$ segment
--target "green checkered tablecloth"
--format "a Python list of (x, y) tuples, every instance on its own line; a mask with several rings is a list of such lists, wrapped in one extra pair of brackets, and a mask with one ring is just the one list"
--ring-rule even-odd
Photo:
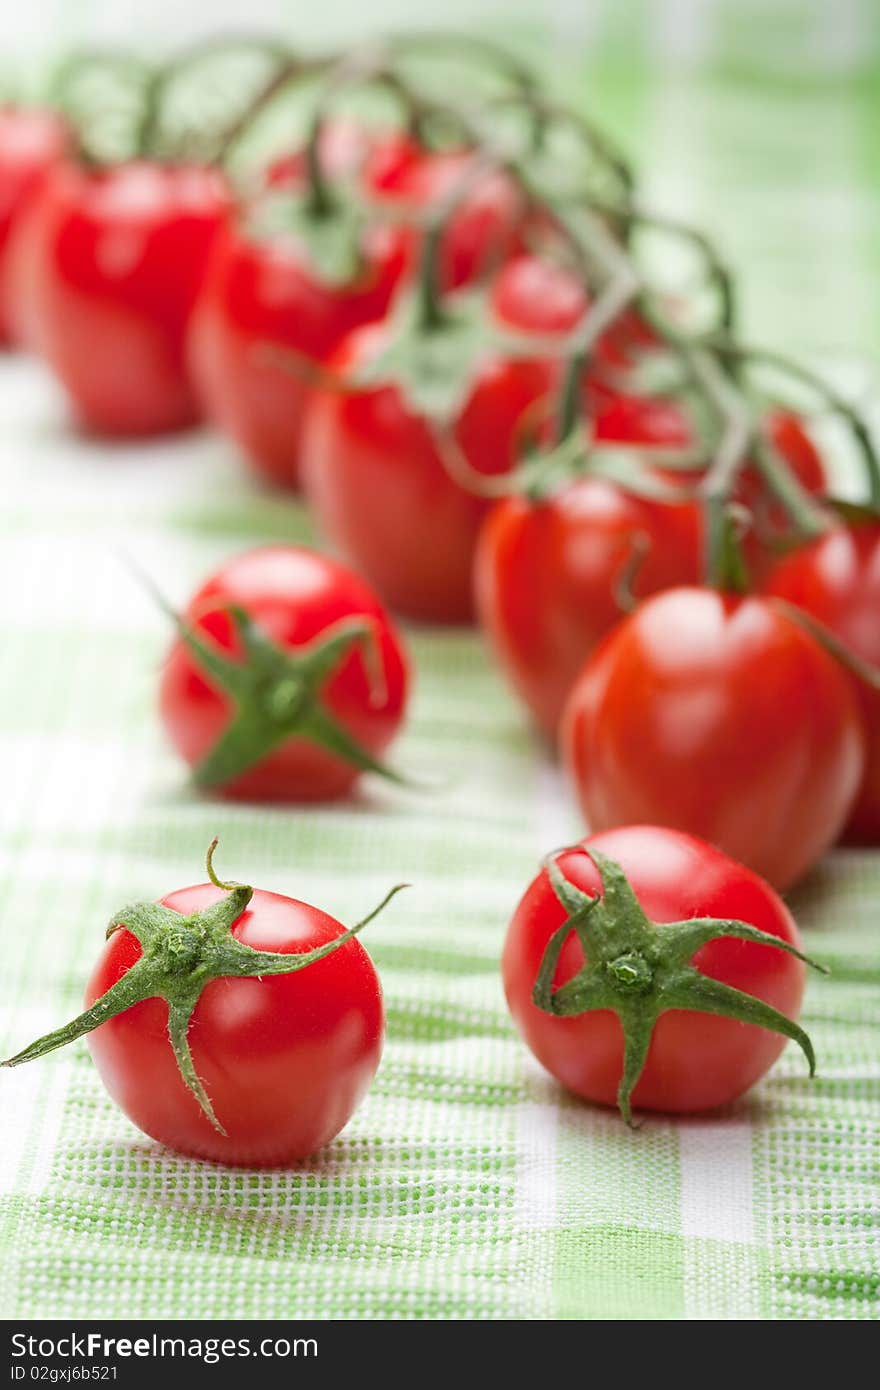
[[(555, 770), (542, 759), (474, 633), (409, 631), (419, 682), (400, 761), (445, 773), (444, 791), (424, 797), (371, 786), (345, 807), (298, 811), (228, 806), (194, 796), (156, 728), (152, 698), (167, 632), (125, 563), (131, 556), (177, 599), (228, 553), (271, 538), (310, 539), (303, 510), (251, 487), (227, 444), (208, 433), (127, 448), (103, 447), (72, 434), (56, 390), (36, 365), (18, 358), (0, 361), (0, 913), (0, 1046), (7, 1053), (75, 1010), (109, 914), (122, 902), (199, 880), (205, 845), (218, 833), (224, 873), (316, 902), (349, 921), (401, 877), (415, 884), (367, 933), (388, 997), (388, 1045), (374, 1088), (342, 1137), (295, 1172), (237, 1172), (177, 1158), (141, 1138), (107, 1099), (82, 1043), (36, 1065), (0, 1075), (0, 1311), (8, 1317), (869, 1318), (879, 1313), (876, 1185), (880, 1160), (880, 856), (837, 852), (793, 898), (812, 952), (833, 967), (831, 978), (811, 978), (805, 1013), (821, 1062), (814, 1082), (791, 1046), (771, 1075), (730, 1112), (684, 1123), (652, 1118), (634, 1135), (612, 1114), (575, 1103), (537, 1068), (510, 1028), (497, 963), (506, 921), (541, 852), (575, 834), (579, 825)], [(880, 145), (866, 81), (799, 79), (760, 83), (733, 73), (661, 79), (608, 61), (581, 84), (637, 156), (656, 202), (713, 228), (746, 277), (746, 316), (754, 334), (776, 345), (849, 355), (857, 390), (869, 391), (880, 316)]]

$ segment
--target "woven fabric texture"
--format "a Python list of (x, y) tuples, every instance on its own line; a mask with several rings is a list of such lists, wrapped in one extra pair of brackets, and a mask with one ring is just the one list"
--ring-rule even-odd
[[(314, 902), (350, 922), (402, 877), (415, 884), (366, 934), (387, 994), (389, 1042), (374, 1088), (342, 1137), (297, 1171), (244, 1173), (180, 1159), (140, 1137), (107, 1098), (82, 1043), (35, 1065), (0, 1074), (0, 1310), (6, 1317), (681, 1318), (870, 1318), (879, 1314), (876, 1192), (880, 1148), (880, 855), (838, 851), (792, 897), (811, 950), (834, 974), (810, 979), (805, 1015), (821, 1064), (812, 1083), (793, 1045), (767, 1079), (728, 1113), (683, 1123), (652, 1118), (634, 1135), (613, 1115), (570, 1100), (530, 1059), (508, 1022), (497, 965), (505, 924), (540, 855), (580, 829), (557, 773), (538, 751), (475, 633), (409, 631), (418, 676), (414, 712), (397, 761), (444, 777), (441, 791), (425, 796), (368, 785), (352, 804), (304, 811), (229, 806), (193, 795), (155, 725), (154, 692), (167, 629), (125, 562), (146, 568), (176, 602), (228, 553), (270, 539), (310, 540), (303, 509), (252, 487), (228, 445), (210, 433), (117, 449), (75, 435), (55, 388), (35, 364), (16, 358), (0, 361), (0, 766), (0, 1044), (5, 1054), (76, 1011), (109, 914), (122, 903), (201, 880), (205, 845), (219, 834), (221, 872)], [(589, 94), (637, 155), (654, 202), (713, 229), (746, 276), (746, 317), (753, 334), (781, 347), (849, 355), (855, 390), (868, 393), (880, 319), (880, 153), (867, 92), (859, 82), (758, 84), (729, 77), (666, 79), (608, 69), (592, 72)]]

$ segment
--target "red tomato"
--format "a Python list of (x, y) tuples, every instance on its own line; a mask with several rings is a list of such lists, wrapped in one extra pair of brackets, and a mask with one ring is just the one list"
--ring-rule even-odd
[(443, 289), (456, 289), (494, 270), (521, 247), (526, 215), (523, 196), (509, 176), (499, 170), (487, 171), (468, 184), (468, 170), (475, 156), (466, 148), (438, 151), (427, 150), (406, 134), (397, 132), (375, 142), (364, 163), (364, 189), (381, 203), (397, 204), (401, 210), (416, 213), (430, 207), (440, 207), (447, 198), (458, 202), (448, 221), (442, 241), (438, 279)]
[[(436, 622), (464, 622), (473, 615), (472, 561), (478, 532), (489, 503), (461, 487), (446, 471), (431, 424), (411, 409), (399, 388), (391, 384), (375, 388), (317, 392), (307, 420), (303, 446), (303, 477), (307, 495), (326, 534), (374, 585), (392, 607), (415, 618)], [(550, 357), (512, 358), (497, 349), (486, 350), (453, 428), (456, 443), (473, 468), (487, 475), (505, 472), (516, 462), (522, 425), (529, 411), (552, 396), (559, 380), (559, 361)], [(499, 321), (522, 332), (546, 333), (572, 327), (583, 312), (584, 302), (563, 273), (521, 257), (504, 268), (493, 289), (493, 310)], [(386, 342), (387, 326), (378, 324), (350, 337), (333, 363), (343, 379), (373, 358)]]
[(204, 272), (209, 250), (227, 215), (229, 203), (225, 180), (216, 170), (136, 161), (100, 170), (89, 170), (70, 163), (58, 164), (47, 179), (27, 226), (34, 240), (33, 311), (40, 348), (65, 387), (78, 416), (89, 429), (112, 435), (144, 435), (182, 428), (195, 422), (200, 414), (184, 363), (184, 333)]
[[(190, 365), (208, 414), (236, 441), (257, 473), (276, 486), (296, 487), (304, 411), (312, 390), (308, 377), (266, 359), (266, 346), (285, 349), (314, 361), (325, 361), (349, 331), (382, 316), (409, 261), (409, 234), (404, 227), (382, 222), (366, 226), (362, 238), (363, 265), (356, 281), (343, 284), (328, 284), (309, 266), (307, 254), (294, 237), (280, 233), (258, 238), (249, 233), (246, 214), (218, 240), (192, 322), (189, 346)], [(330, 178), (351, 172), (362, 152), (350, 122), (330, 124), (321, 145), (323, 166)], [(303, 177), (302, 158), (287, 160), (272, 170), (269, 185), (299, 187)]]
[(0, 110), (0, 344), (26, 342), (27, 330), (22, 320), (22, 308), (10, 265), (10, 252), (14, 233), (53, 166), (62, 159), (69, 141), (65, 122), (54, 112), (48, 109), (7, 107)]
[[(698, 918), (737, 920), (799, 949), (797, 925), (776, 893), (761, 878), (703, 841), (676, 831), (649, 826), (633, 826), (594, 835), (555, 857), (565, 880), (593, 898), (603, 893), (599, 870), (585, 850), (598, 850), (622, 868), (651, 928), (656, 923), (689, 923)], [(505, 942), (502, 965), (506, 997), (516, 1026), (540, 1063), (567, 1088), (587, 1100), (613, 1106), (623, 1072), (624, 1034), (619, 1015), (607, 1006), (563, 1017), (546, 1012), (533, 1002), (533, 991), (548, 944), (569, 914), (556, 895), (545, 868), (527, 889), (514, 914)], [(645, 1110), (691, 1114), (728, 1103), (748, 1089), (770, 1069), (785, 1045), (785, 1038), (765, 1027), (687, 1008), (684, 995), (677, 1007), (668, 1002), (654, 1025), (644, 1065), (632, 1094), (632, 1105)], [(804, 986), (804, 964), (783, 950), (748, 940), (715, 938), (690, 952), (695, 972), (753, 997), (793, 1020), (799, 1014)], [(558, 988), (582, 971), (586, 957), (574, 931), (564, 943), (552, 983)], [(659, 954), (641, 985), (648, 999), (659, 980), (665, 946), (660, 930), (649, 932), (646, 944)], [(625, 955), (624, 984), (647, 959), (636, 950)], [(638, 998), (622, 989), (622, 1006), (638, 1009)]]
[(650, 598), (608, 635), (578, 676), (563, 716), (562, 747), (588, 826), (597, 831), (634, 823), (656, 823), (699, 834), (783, 889), (802, 876), (836, 840), (850, 812), (865, 766), (859, 711), (842, 668), (803, 629), (763, 598), (724, 595), (708, 589), (678, 588)]
[[(188, 1032), (193, 1063), (225, 1134), (213, 1126), (182, 1077), (168, 1037), (168, 1006), (162, 998), (148, 998), (103, 1023), (87, 1040), (107, 1092), (144, 1133), (180, 1152), (233, 1165), (267, 1166), (293, 1163), (323, 1147), (340, 1132), (367, 1091), (380, 1061), (384, 1034), (384, 1017), (380, 984), (369, 956), (357, 940), (350, 940), (333, 953), (292, 974), (214, 978), (205, 986), (191, 1015)], [(256, 890), (248, 906), (231, 927), (235, 939), (256, 950), (300, 955), (343, 935), (343, 925), (319, 909), (279, 894)], [(126, 975), (143, 952), (133, 933), (120, 929), (112, 934), (87, 985), (86, 1008)], [(209, 883), (178, 890), (162, 900), (163, 905), (183, 915), (195, 914), (223, 899), (223, 891)]]
[[(271, 546), (250, 551), (231, 560), (197, 591), (183, 614), (184, 623), (228, 669), (209, 673), (205, 661), (182, 637), (175, 640), (160, 683), (160, 712), (173, 746), (195, 770), (196, 780), (229, 796), (255, 800), (322, 800), (344, 795), (371, 758), (377, 761), (397, 732), (404, 714), (408, 681), (405, 656), (396, 631), (370, 588), (343, 566), (317, 552), (293, 546)], [(342, 626), (360, 620), (360, 640), (346, 643), (314, 686), (311, 670), (291, 669), (305, 658), (324, 661), (318, 648), (338, 637)], [(252, 658), (229, 610), (242, 609), (270, 649)], [(253, 687), (236, 697), (233, 689), (243, 667), (253, 676)], [(339, 752), (343, 740), (353, 741), (363, 757), (359, 764), (355, 751)]]
[[(783, 598), (809, 613), (831, 631), (855, 655), (880, 670), (880, 524), (868, 523), (835, 529), (781, 561), (768, 580), (766, 592)], [(862, 843), (880, 843), (880, 692), (853, 674), (850, 678), (865, 722), (867, 758), (864, 778), (845, 831), (845, 838)]]
[[(632, 590), (640, 598), (669, 587), (698, 582), (701, 566), (701, 521), (696, 503), (669, 505), (639, 497), (606, 480), (585, 477), (538, 504), (516, 496), (496, 504), (480, 534), (475, 563), (476, 602), (479, 616), (504, 672), (542, 730), (553, 738), (569, 691), (588, 654), (622, 615), (618, 587), (629, 564), (634, 563)], [(596, 442), (683, 446), (682, 416), (669, 404), (616, 397), (593, 420)]]

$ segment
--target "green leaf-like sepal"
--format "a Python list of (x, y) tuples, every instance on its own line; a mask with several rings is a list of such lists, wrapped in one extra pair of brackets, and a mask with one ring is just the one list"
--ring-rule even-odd
[(635, 496), (668, 505), (679, 505), (694, 499), (694, 491), (669, 480), (657, 471), (657, 467), (691, 467), (689, 451), (672, 451), (591, 443), (585, 428), (578, 427), (554, 445), (543, 449), (533, 449), (514, 475), (512, 488), (523, 492), (536, 503), (551, 497), (580, 478), (595, 477), (609, 481)]
[(423, 297), (417, 288), (401, 295), (392, 314), (383, 347), (370, 360), (360, 364), (346, 380), (351, 387), (370, 389), (395, 384), (412, 412), (440, 425), (450, 425), (459, 415), (487, 358), (495, 352), (510, 357), (528, 359), (548, 353), (565, 351), (566, 337), (548, 338), (504, 331), (493, 317), (486, 293), (479, 291), (460, 291), (445, 298), (431, 322), (426, 321)]
[[(748, 923), (731, 919), (699, 918), (670, 924), (649, 922), (620, 865), (593, 848), (582, 846), (600, 872), (602, 896), (592, 897), (566, 879), (555, 855), (545, 863), (552, 889), (568, 915), (547, 943), (533, 990), (533, 1003), (543, 1011), (558, 1017), (570, 1017), (597, 1010), (611, 1010), (618, 1015), (624, 1035), (624, 1056), (617, 1103), (627, 1125), (632, 1125), (631, 1096), (643, 1070), (657, 1018), (670, 1009), (714, 1014), (762, 1027), (796, 1041), (806, 1056), (812, 1076), (816, 1061), (810, 1038), (796, 1022), (759, 999), (704, 975), (689, 962), (700, 948), (716, 938), (735, 938), (786, 952), (825, 974), (824, 969), (789, 943)], [(577, 935), (585, 964), (572, 978), (554, 990), (553, 981), (563, 948), (572, 932)]]
[(363, 237), (368, 220), (366, 207), (353, 190), (344, 185), (336, 185), (332, 202), (327, 208), (315, 209), (306, 190), (277, 189), (267, 192), (256, 202), (248, 217), (247, 226), (249, 234), (258, 239), (288, 239), (303, 250), (308, 264), (317, 279), (328, 287), (338, 288), (356, 281), (364, 268)]

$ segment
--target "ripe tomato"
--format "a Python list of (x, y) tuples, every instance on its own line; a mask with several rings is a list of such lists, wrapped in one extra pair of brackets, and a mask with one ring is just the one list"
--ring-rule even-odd
[(414, 213), (442, 205), (445, 199), (453, 198), (458, 203), (449, 218), (443, 234), (437, 280), (444, 290), (457, 289), (495, 269), (521, 248), (527, 213), (522, 195), (510, 177), (498, 169), (486, 172), (468, 184), (468, 171), (474, 156), (469, 149), (428, 150), (404, 132), (395, 132), (373, 143), (364, 162), (363, 179), (365, 189), (378, 203), (396, 205), (402, 213)]
[[(430, 152), (403, 134), (371, 134), (348, 119), (327, 123), (320, 141), (321, 165), (331, 190), (339, 181), (356, 179), (366, 209), (376, 208), (377, 220), (365, 224), (361, 234), (362, 264), (354, 280), (330, 284), (310, 262), (308, 248), (282, 229), (262, 237), (253, 235), (247, 211), (218, 243), (194, 318), (190, 343), (192, 369), (208, 412), (238, 443), (257, 473), (276, 486), (297, 486), (304, 415), (313, 388), (305, 371), (299, 380), (289, 367), (271, 362), (263, 350), (269, 344), (324, 363), (350, 332), (383, 316), (402, 277), (413, 264), (419, 238), (413, 219), (454, 192), (469, 165), (467, 151)], [(445, 228), (440, 257), (440, 282), (446, 290), (468, 283), (511, 250), (523, 203), (505, 175), (491, 174), (466, 193)], [(305, 160), (301, 151), (271, 167), (266, 191), (302, 190), (306, 175)], [(398, 209), (397, 217), (384, 221), (390, 208)]]
[[(326, 361), (347, 333), (382, 316), (411, 257), (407, 228), (380, 222), (366, 225), (361, 235), (362, 264), (353, 282), (329, 283), (309, 264), (307, 249), (283, 229), (261, 236), (253, 234), (247, 207), (218, 240), (192, 320), (188, 349), (191, 368), (207, 412), (238, 444), (257, 473), (273, 485), (297, 486), (303, 416), (312, 388), (308, 378), (268, 359), (266, 346), (284, 349), (314, 361)], [(352, 173), (364, 151), (350, 122), (329, 125), (321, 142), (322, 163), (330, 179)], [(269, 189), (301, 189), (304, 173), (302, 159), (284, 161), (270, 172)]]
[(63, 158), (68, 142), (68, 134), (63, 119), (49, 109), (5, 107), (0, 110), (0, 344), (22, 344), (21, 308), (17, 308), (16, 288), (11, 278), (9, 256), (16, 228), (24, 216), (51, 168)]
[(766, 877), (776, 888), (786, 888), (805, 873), (836, 840), (852, 807), (864, 768), (863, 738), (858, 708), (842, 668), (809, 634), (764, 598), (726, 595), (707, 589), (677, 588), (650, 598), (608, 635), (577, 678), (563, 716), (561, 743), (587, 824), (596, 831), (639, 822), (665, 825), (700, 835)]
[[(813, 1064), (809, 1041), (796, 1024), (804, 987), (804, 964), (797, 956), (770, 944), (776, 940), (797, 951), (801, 945), (796, 924), (780, 898), (759, 876), (699, 839), (668, 829), (636, 825), (594, 835), (552, 857), (567, 900), (564, 906), (545, 867), (526, 891), (513, 916), (504, 946), (502, 969), (508, 1005), (517, 1028), (540, 1063), (569, 1090), (589, 1101), (619, 1106), (628, 1119), (629, 1104), (651, 1112), (694, 1113), (729, 1103), (763, 1077), (782, 1051), (787, 1036), (796, 1038)], [(581, 1000), (558, 991), (581, 975)], [(540, 981), (542, 963), (556, 992), (550, 1001)], [(569, 933), (560, 930), (574, 916)], [(674, 931), (657, 924), (680, 924)], [(557, 1011), (541, 1008), (536, 997)], [(754, 930), (770, 938), (764, 945)]]
[[(399, 387), (392, 383), (375, 387), (317, 392), (308, 416), (303, 445), (304, 488), (325, 533), (373, 584), (392, 607), (413, 617), (434, 622), (465, 622), (473, 616), (472, 562), (478, 531), (489, 504), (454, 480), (447, 471), (429, 420), (412, 410)], [(516, 462), (522, 423), (529, 411), (552, 395), (559, 380), (559, 360), (547, 356), (511, 357), (501, 349), (486, 348), (452, 429), (456, 444), (473, 468), (487, 475), (505, 472)], [(550, 333), (574, 326), (584, 309), (583, 297), (564, 273), (521, 257), (505, 266), (492, 289), (492, 311), (498, 323), (523, 332)], [(347, 380), (386, 344), (387, 326), (380, 324), (351, 335), (334, 361), (334, 369)]]
[(160, 681), (160, 712), (172, 744), (193, 769), (196, 783), (239, 799), (320, 801), (345, 794), (362, 771), (388, 772), (378, 760), (403, 722), (408, 683), (406, 658), (397, 633), (374, 594), (356, 575), (324, 555), (295, 546), (269, 546), (238, 555), (205, 582), (189, 603)]
[[(619, 587), (629, 566), (633, 567), (631, 590), (640, 598), (672, 586), (698, 583), (701, 566), (701, 521), (695, 502), (671, 505), (643, 498), (599, 477), (584, 477), (539, 503), (515, 496), (498, 503), (489, 514), (480, 535), (475, 562), (476, 603), (480, 619), (505, 674), (542, 730), (553, 738), (569, 691), (588, 654), (622, 615)], [(680, 412), (663, 402), (629, 402), (617, 397), (595, 416), (593, 431), (596, 442), (683, 446)]]
[[(837, 528), (783, 559), (769, 577), (765, 592), (785, 599), (814, 616), (859, 658), (876, 668), (880, 668), (880, 523), (867, 523)], [(866, 729), (866, 767), (862, 785), (845, 830), (845, 838), (859, 843), (880, 843), (880, 692), (852, 674), (851, 682), (859, 703)]]
[(47, 178), (28, 223), (34, 267), (30, 289), (39, 346), (66, 389), (77, 415), (90, 430), (113, 435), (144, 435), (182, 428), (196, 422), (200, 412), (184, 365), (184, 337), (190, 313), (202, 279), (210, 247), (227, 214), (229, 202), (225, 180), (217, 171), (203, 168), (136, 161), (93, 171), (69, 162), (58, 164)]
[(130, 904), (113, 917), (108, 939), (86, 988), (85, 1012), (72, 1022), (30, 1045), (3, 1065), (19, 1065), (86, 1034), (93, 1059), (110, 1095), (140, 1130), (181, 1153), (233, 1165), (272, 1166), (295, 1163), (329, 1143), (342, 1129), (368, 1089), (381, 1057), (385, 1019), (380, 984), (369, 955), (354, 937), (398, 890), (349, 932), (331, 916), (307, 903), (245, 885), (220, 883), (211, 867), (212, 846), (208, 856), (209, 883), (181, 889), (154, 903)]

